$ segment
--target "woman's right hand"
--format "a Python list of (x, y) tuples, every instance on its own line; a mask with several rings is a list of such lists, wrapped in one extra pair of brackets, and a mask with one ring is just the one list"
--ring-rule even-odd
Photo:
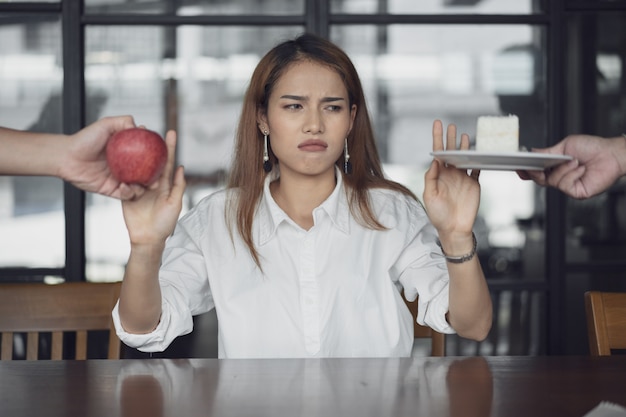
[(176, 132), (168, 131), (165, 139), (168, 151), (168, 159), (164, 170), (156, 186), (146, 190), (143, 195), (137, 198), (123, 201), (122, 205), (124, 218), (129, 234), (131, 245), (149, 245), (162, 244), (173, 232), (182, 208), (182, 200), (186, 185), (183, 166), (175, 167)]

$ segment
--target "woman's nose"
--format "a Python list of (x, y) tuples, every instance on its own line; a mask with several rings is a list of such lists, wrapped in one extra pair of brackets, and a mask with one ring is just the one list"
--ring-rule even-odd
[(315, 134), (319, 133), (323, 133), (323, 120), (321, 115), (318, 110), (313, 110), (308, 112), (304, 127), (304, 132), (309, 133)]

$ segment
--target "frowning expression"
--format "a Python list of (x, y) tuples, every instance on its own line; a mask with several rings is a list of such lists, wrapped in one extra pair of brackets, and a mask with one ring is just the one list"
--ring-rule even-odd
[(291, 65), (278, 80), (269, 96), (267, 114), (259, 114), (259, 126), (268, 130), (272, 149), (280, 164), (281, 176), (294, 174), (305, 175), (330, 175), (334, 170), (334, 165), (344, 150), (344, 141), (351, 129), (356, 112), (356, 105), (350, 105), (347, 90), (339, 74), (329, 67), (310, 61), (301, 61)]

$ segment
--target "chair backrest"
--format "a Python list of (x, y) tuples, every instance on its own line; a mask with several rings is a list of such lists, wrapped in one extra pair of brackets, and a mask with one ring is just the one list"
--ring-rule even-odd
[(610, 356), (612, 349), (626, 349), (626, 293), (610, 292), (589, 291), (584, 294), (587, 321), (588, 335), (590, 352), (592, 356)]
[(417, 298), (414, 302), (407, 301), (403, 294), (403, 298), (413, 317), (414, 333), (415, 338), (431, 338), (431, 356), (445, 356), (445, 335), (434, 330), (427, 326), (423, 326), (417, 323), (418, 302)]
[(56, 360), (63, 359), (63, 341), (65, 332), (76, 332), (75, 359), (87, 359), (87, 331), (104, 330), (108, 331), (108, 359), (120, 359), (120, 341), (116, 335), (111, 316), (112, 310), (119, 296), (121, 283), (102, 283), (73, 282), (53, 285), (34, 283), (0, 284), (0, 331), (2, 335), (0, 360), (12, 360), (14, 333), (27, 333), (26, 360), (37, 360), (39, 353), (39, 333), (51, 333), (50, 358)]

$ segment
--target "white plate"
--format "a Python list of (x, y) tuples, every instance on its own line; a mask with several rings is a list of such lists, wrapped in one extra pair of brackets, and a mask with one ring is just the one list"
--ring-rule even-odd
[(492, 152), (479, 152), (471, 150), (455, 150), (451, 151), (436, 151), (430, 153), (436, 158), (455, 167), (465, 169), (496, 170), (505, 170), (509, 171), (526, 170), (543, 170), (573, 159), (571, 156), (525, 152), (498, 153)]

